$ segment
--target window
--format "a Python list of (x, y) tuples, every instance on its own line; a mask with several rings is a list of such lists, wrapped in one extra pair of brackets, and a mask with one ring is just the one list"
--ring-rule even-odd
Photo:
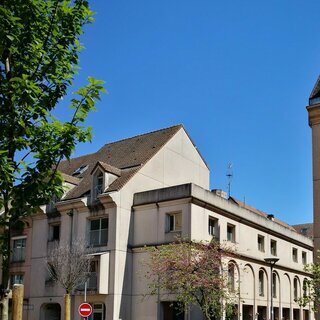
[(308, 229), (309, 228), (301, 228), (300, 231), (301, 234), (306, 235), (307, 235)]
[(298, 299), (298, 279), (296, 278), (294, 278), (294, 284), (293, 282), (294, 288), (294, 301), (297, 301)]
[(292, 258), (294, 262), (298, 262), (298, 250), (295, 248), (293, 248), (292, 251)]
[(60, 224), (55, 224), (53, 225), (49, 225), (49, 241), (59, 241), (60, 239)]
[(272, 278), (272, 294), (275, 299), (277, 296), (277, 277), (276, 273), (273, 273)]
[(235, 242), (235, 226), (230, 224), (228, 224), (227, 227), (227, 240), (231, 242)]
[(307, 263), (307, 253), (303, 251), (302, 254), (302, 261), (303, 265), (306, 265)]
[(182, 214), (181, 212), (177, 212), (175, 213), (170, 213), (166, 214), (166, 231), (169, 232), (181, 231), (182, 227)]
[(108, 218), (99, 218), (101, 219), (91, 220), (90, 223), (90, 229), (89, 233), (90, 245), (96, 246), (101, 245), (107, 245), (108, 239)]
[(210, 235), (217, 238), (217, 234), (218, 234), (217, 230), (217, 226), (218, 222), (217, 219), (214, 218), (209, 216), (208, 225), (208, 231), (209, 235)]
[(306, 279), (304, 279), (303, 284), (303, 296), (306, 297), (307, 297), (308, 289), (308, 280)]
[(235, 267), (233, 263), (230, 263), (228, 266), (228, 284), (229, 290), (234, 291), (235, 289)]
[(103, 183), (104, 179), (103, 174), (101, 171), (97, 171), (94, 177), (93, 195), (93, 199), (96, 199), (98, 195), (99, 195), (104, 192)]
[(271, 255), (276, 256), (277, 254), (277, 242), (275, 240), (271, 240), (270, 243), (270, 249)]
[(10, 277), (10, 285), (13, 286), (15, 284), (23, 284), (24, 276), (23, 274), (12, 274)]
[(96, 303), (94, 304), (93, 305), (93, 309), (92, 320), (101, 320), (105, 319), (105, 308), (104, 304), (100, 303)]
[(26, 242), (26, 238), (19, 238), (21, 239), (17, 239), (13, 240), (13, 245), (12, 260), (13, 262), (17, 262), (24, 261), (25, 259), (25, 252)]
[(259, 296), (264, 296), (264, 272), (265, 271), (261, 270), (259, 272)]
[(260, 235), (259, 234), (257, 240), (258, 246), (258, 250), (262, 252), (266, 251), (265, 250), (264, 240), (264, 236)]
[(87, 286), (88, 290), (97, 290), (98, 284), (97, 278), (98, 274), (98, 261), (96, 260), (92, 260), (90, 266), (90, 274), (88, 279)]

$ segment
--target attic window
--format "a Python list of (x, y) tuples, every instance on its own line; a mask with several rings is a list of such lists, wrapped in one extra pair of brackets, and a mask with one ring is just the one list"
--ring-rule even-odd
[(97, 171), (94, 177), (93, 195), (93, 199), (96, 199), (98, 195), (99, 195), (103, 192), (104, 186), (104, 180), (103, 173), (101, 171)]
[(75, 170), (72, 174), (72, 176), (75, 176), (81, 174), (86, 171), (86, 170), (88, 167), (89, 166), (84, 164), (82, 165)]

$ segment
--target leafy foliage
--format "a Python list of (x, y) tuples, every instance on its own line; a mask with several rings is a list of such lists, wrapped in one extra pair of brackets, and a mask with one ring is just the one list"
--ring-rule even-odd
[(299, 298), (297, 302), (302, 306), (304, 307), (308, 305), (309, 305), (313, 306), (313, 310), (316, 311), (319, 309), (320, 305), (320, 263), (319, 261), (314, 263), (308, 264), (305, 266), (304, 270), (309, 273), (311, 277), (309, 278), (305, 278), (304, 282), (303, 283), (303, 295)]
[(8, 269), (10, 252), (9, 248), (10, 228), (14, 222), (30, 214), (43, 204), (48, 203), (54, 195), (59, 197), (63, 194), (62, 177), (56, 169), (59, 162), (64, 158), (69, 159), (76, 144), (90, 139), (90, 129), (82, 125), (90, 111), (94, 110), (95, 101), (100, 98), (100, 92), (104, 91), (103, 81), (88, 77), (88, 85), (77, 90), (68, 104), (74, 111), (69, 121), (60, 121), (54, 115), (55, 108), (67, 94), (78, 68), (79, 53), (81, 49), (80, 38), (84, 25), (93, 21), (93, 15), (87, 0), (2, 0), (0, 8), (0, 158), (0, 213), (0, 225), (4, 230), (0, 249), (3, 254), (3, 280), (8, 281)]
[(150, 260), (147, 265), (148, 271), (146, 275), (149, 282), (150, 294), (156, 294), (160, 291), (163, 294), (174, 294), (181, 310), (186, 310), (188, 306), (194, 304), (198, 305), (207, 319), (212, 319), (214, 316), (218, 318), (223, 314), (224, 304), (229, 306), (231, 311), (234, 299), (234, 292), (228, 291), (228, 279), (223, 271), (225, 268), (224, 261), (227, 256), (236, 255), (231, 249), (224, 247), (219, 243), (213, 240), (211, 243), (189, 241), (178, 239), (175, 243), (150, 248)]

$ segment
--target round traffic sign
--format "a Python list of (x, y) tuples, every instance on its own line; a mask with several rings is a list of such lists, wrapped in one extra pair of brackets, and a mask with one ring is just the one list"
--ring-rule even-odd
[(78, 311), (80, 315), (80, 316), (85, 317), (87, 317), (91, 315), (92, 313), (92, 306), (88, 303), (83, 303), (79, 305)]

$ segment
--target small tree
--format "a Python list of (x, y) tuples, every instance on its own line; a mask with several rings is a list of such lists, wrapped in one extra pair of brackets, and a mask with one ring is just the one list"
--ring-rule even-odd
[(175, 243), (150, 248), (150, 259), (147, 263), (148, 271), (146, 275), (149, 282), (150, 293), (155, 294), (159, 291), (164, 294), (174, 294), (180, 310), (185, 310), (191, 305), (198, 305), (206, 318), (207, 319), (220, 318), (227, 305), (231, 310), (234, 303), (234, 293), (228, 290), (228, 280), (224, 272), (224, 258), (235, 254), (231, 249), (222, 247), (218, 242), (214, 241), (209, 243), (189, 241), (178, 239)]
[(320, 304), (320, 264), (319, 259), (318, 257), (318, 261), (314, 263), (308, 264), (304, 267), (304, 270), (310, 274), (310, 277), (305, 279), (303, 283), (303, 295), (299, 298), (297, 302), (303, 307), (311, 304), (313, 309), (315, 312), (319, 312)]
[(78, 239), (73, 241), (71, 246), (68, 244), (61, 244), (52, 250), (47, 261), (47, 267), (53, 280), (59, 283), (65, 290), (65, 315), (64, 320), (70, 320), (70, 295), (74, 289), (86, 282), (90, 274), (90, 269), (92, 256), (88, 255), (85, 242)]

